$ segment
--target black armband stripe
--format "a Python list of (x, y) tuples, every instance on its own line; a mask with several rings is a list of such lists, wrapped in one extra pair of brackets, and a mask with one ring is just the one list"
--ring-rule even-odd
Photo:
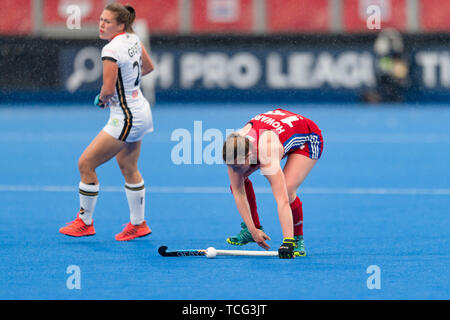
[(108, 56), (104, 56), (103, 58), (102, 56), (102, 61), (107, 60), (111, 61), (116, 63), (118, 61), (116, 59)]

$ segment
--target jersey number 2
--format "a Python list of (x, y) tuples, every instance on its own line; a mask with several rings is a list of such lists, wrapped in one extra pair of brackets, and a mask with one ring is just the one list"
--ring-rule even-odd
[(135, 61), (133, 64), (133, 70), (136, 66), (138, 70), (138, 74), (134, 84), (136, 86), (138, 86), (140, 81), (141, 73), (141, 67), (138, 61)]

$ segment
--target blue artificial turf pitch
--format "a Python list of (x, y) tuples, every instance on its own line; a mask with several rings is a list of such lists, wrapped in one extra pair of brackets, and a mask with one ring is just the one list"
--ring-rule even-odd
[[(123, 188), (124, 181), (114, 160), (99, 168), (100, 192), (94, 217), (97, 235), (81, 239), (62, 236), (57, 230), (75, 218), (79, 206), (77, 189), (79, 181), (77, 161), (82, 152), (107, 121), (109, 111), (83, 106), (0, 106), (2, 156), (0, 160), (0, 299), (238, 299), (450, 299), (450, 174), (450, 107), (427, 105), (368, 106), (364, 105), (205, 105), (157, 105), (153, 109), (155, 131), (144, 138), (139, 165), (147, 186), (146, 219), (154, 234), (138, 240), (124, 243), (115, 241), (114, 237), (129, 220), (128, 206)], [(225, 165), (215, 164), (173, 164), (172, 151), (179, 141), (171, 141), (175, 129), (185, 129), (194, 136), (194, 121), (201, 121), (202, 132), (216, 128), (225, 135), (225, 130), (239, 128), (253, 116), (276, 107), (283, 107), (313, 119), (323, 131), (325, 145), (322, 158), (298, 191), (304, 206), (304, 233), (308, 256), (288, 261), (274, 257), (219, 257), (213, 260), (202, 257), (165, 258), (158, 255), (158, 246), (166, 245), (171, 249), (197, 249), (212, 246), (218, 249), (235, 249), (224, 240), (239, 231), (241, 221), (228, 187), (229, 183)], [(275, 203), (267, 181), (258, 172), (253, 177), (262, 225), (270, 236), (272, 250), (277, 250), (282, 238)], [(67, 283), (72, 274), (67, 272), (69, 266), (78, 266), (81, 289), (69, 289)], [(372, 274), (367, 272), (369, 266), (379, 266), (380, 289), (369, 289), (367, 283)], [(260, 250), (253, 243), (236, 249)], [(203, 141), (203, 151), (212, 142)], [(190, 158), (194, 162), (194, 148)]]

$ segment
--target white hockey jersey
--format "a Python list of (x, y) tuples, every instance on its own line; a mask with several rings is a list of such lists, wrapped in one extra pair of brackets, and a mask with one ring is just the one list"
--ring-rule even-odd
[(118, 76), (115, 95), (111, 99), (109, 104), (110, 108), (127, 108), (131, 110), (142, 107), (146, 101), (140, 89), (142, 58), (142, 50), (141, 43), (137, 35), (130, 33), (122, 33), (117, 35), (107, 44), (103, 47), (101, 55), (102, 60), (110, 60), (118, 64)]

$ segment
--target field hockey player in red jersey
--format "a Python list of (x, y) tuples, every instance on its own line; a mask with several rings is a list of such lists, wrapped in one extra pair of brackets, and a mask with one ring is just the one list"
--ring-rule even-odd
[[(228, 136), (223, 148), (223, 158), (227, 166), (232, 191), (238, 211), (243, 220), (240, 233), (227, 239), (228, 243), (234, 245), (244, 245), (251, 242), (255, 242), (264, 249), (268, 250), (269, 246), (265, 241), (271, 239), (264, 231), (260, 223), (257, 208), (255, 194), (249, 176), (259, 168), (269, 182), (272, 192), (277, 204), (278, 213), (283, 235), (283, 242), (278, 251), (280, 258), (292, 258), (296, 256), (305, 256), (306, 252), (303, 237), (303, 214), (302, 203), (297, 195), (297, 190), (320, 158), (323, 150), (323, 139), (321, 131), (317, 125), (310, 119), (283, 109), (276, 109), (253, 117), (242, 129)], [(283, 169), (280, 163), (283, 158), (287, 158)]]

